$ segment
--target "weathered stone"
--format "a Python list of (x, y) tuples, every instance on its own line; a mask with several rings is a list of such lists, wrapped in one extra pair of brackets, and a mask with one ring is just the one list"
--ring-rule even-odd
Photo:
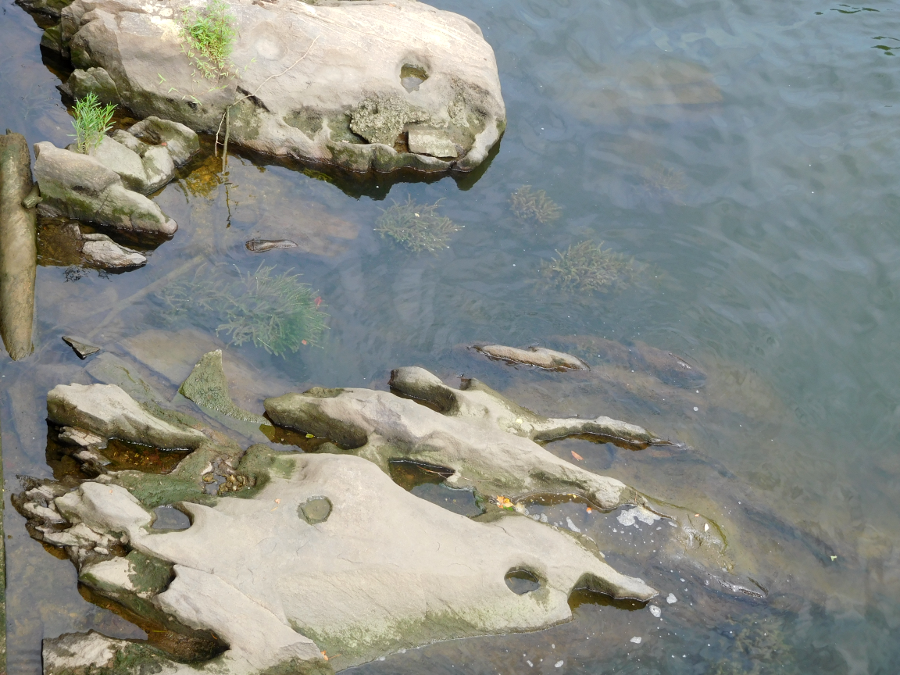
[(93, 354), (99, 352), (101, 348), (78, 338), (70, 336), (63, 336), (62, 340), (71, 347), (82, 360), (88, 356)]
[(83, 242), (82, 253), (87, 261), (95, 265), (108, 269), (126, 269), (144, 265), (147, 261), (145, 256), (132, 249), (119, 245), (106, 235), (96, 233), (82, 235)]
[(16, 0), (16, 4), (18, 4), (27, 10), (33, 12), (44, 14), (55, 17), (60, 16), (61, 10), (68, 6), (72, 0)]
[[(104, 137), (99, 145), (91, 150), (89, 154), (121, 177), (126, 188), (144, 194), (149, 194), (158, 190), (171, 180), (175, 173), (175, 164), (170, 154), (165, 146), (151, 146), (144, 144), (142, 155), (132, 149), (130, 143), (126, 145), (110, 137)], [(122, 138), (126, 134), (120, 134), (117, 138)], [(143, 143), (135, 138), (136, 143)]]
[[(405, 459), (451, 468), (456, 472), (449, 480), (455, 487), (471, 487), (486, 495), (506, 495), (518, 498), (541, 493), (578, 493), (606, 510), (640, 498), (637, 493), (616, 479), (598, 475), (558, 458), (536, 443), (579, 434), (593, 434), (641, 447), (658, 441), (645, 429), (603, 416), (592, 420), (546, 418), (520, 407), (476, 380), (464, 381), (464, 389), (454, 389), (443, 384), (437, 377), (422, 368), (410, 367), (392, 371), (391, 388), (403, 395), (367, 389), (312, 389), (303, 394), (291, 394), (265, 400), (266, 414), (277, 424), (328, 438), (387, 469), (390, 460)], [(421, 400), (444, 412), (439, 412), (409, 399)]]
[[(354, 170), (392, 171), (404, 167), (425, 171), (470, 170), (480, 164), (505, 128), (506, 116), (493, 52), (475, 24), (461, 16), (409, 0), (323, 3), (262, 3), (245, 0), (230, 2), (240, 39), (222, 76), (208, 87), (196, 86), (197, 67), (183, 48), (177, 17), (189, 2), (146, 2), (135, 0), (77, 0), (63, 12), (62, 38), (77, 69), (102, 68), (113, 78), (121, 103), (142, 117), (158, 116), (185, 124), (196, 131), (230, 136), (228, 141), (263, 153), (332, 162)], [(413, 143), (406, 147), (406, 135), (413, 126), (424, 131), (412, 133)], [(415, 86), (410, 86), (412, 70), (416, 73)]]
[(207, 438), (200, 431), (164, 421), (148, 413), (120, 388), (114, 385), (85, 385), (74, 384), (57, 386), (47, 395), (48, 418), (57, 425), (76, 427), (93, 433), (107, 439), (113, 438), (165, 448), (198, 448)]
[(544, 348), (534, 347), (527, 349), (521, 349), (498, 345), (475, 346), (476, 350), (490, 357), (510, 362), (530, 365), (545, 369), (562, 371), (569, 370), (589, 370), (589, 366), (580, 359), (565, 353)]
[(8, 133), (0, 136), (0, 335), (8, 353), (13, 360), (21, 360), (33, 352), (32, 335), (34, 316), (34, 294), (37, 260), (36, 219), (35, 211), (22, 205), (32, 189), (30, 158), (25, 138), (19, 134)]
[(80, 99), (93, 92), (101, 104), (117, 104), (120, 97), (115, 83), (107, 71), (102, 68), (90, 68), (86, 70), (76, 69), (69, 77), (65, 86), (69, 95), (76, 99)]
[(35, 144), (35, 177), (40, 189), (42, 201), (38, 208), (48, 215), (64, 215), (73, 219), (98, 223), (123, 230), (156, 235), (171, 236), (177, 229), (176, 223), (165, 216), (156, 204), (139, 193), (126, 189), (120, 176), (93, 157), (57, 148), (47, 141)]
[[(192, 527), (178, 532), (157, 533), (147, 529), (153, 515), (127, 491), (114, 484), (87, 483), (55, 500), (56, 507), (79, 532), (119, 537), (129, 548), (149, 558), (173, 564), (175, 579), (166, 585), (149, 580), (132, 565), (114, 561), (86, 564), (81, 575), (95, 590), (114, 598), (139, 595), (150, 601), (144, 612), (161, 612), (183, 626), (215, 632), (230, 648), (212, 663), (199, 663), (178, 672), (201, 672), (215, 664), (221, 673), (246, 675), (265, 672), (331, 672), (376, 658), (380, 655), (442, 639), (542, 628), (572, 618), (567, 598), (574, 588), (591, 588), (619, 598), (650, 599), (657, 593), (641, 580), (615, 572), (587, 540), (548, 527), (515, 513), (499, 513), (492, 519), (474, 521), (421, 500), (395, 484), (373, 464), (358, 457), (323, 454), (285, 455), (254, 445), (239, 466), (242, 472), (253, 474), (261, 488), (248, 498), (221, 498), (213, 508), (185, 502), (179, 506), (191, 514)], [(531, 593), (512, 593), (504, 580), (511, 570), (529, 570), (539, 582)], [(330, 508), (304, 514), (304, 508), (324, 500)], [(140, 662), (116, 672), (138, 674)], [(80, 543), (96, 547), (92, 536), (85, 534)], [(84, 645), (95, 644), (96, 638), (87, 634)], [(322, 653), (334, 654), (326, 664)]]
[(149, 143), (158, 145), (163, 144), (177, 166), (184, 165), (199, 149), (199, 136), (192, 130), (183, 124), (167, 120), (155, 116), (151, 116), (132, 126), (128, 131), (134, 136)]

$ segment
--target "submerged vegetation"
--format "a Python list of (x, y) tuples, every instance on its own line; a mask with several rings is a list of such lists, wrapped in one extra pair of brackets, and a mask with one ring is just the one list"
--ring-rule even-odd
[(683, 170), (669, 168), (658, 162), (655, 166), (644, 168), (642, 173), (643, 187), (656, 199), (667, 199), (677, 204), (681, 204), (680, 194), (687, 186)]
[(514, 215), (520, 222), (529, 223), (548, 224), (558, 219), (561, 214), (561, 208), (547, 196), (545, 190), (535, 190), (529, 185), (524, 185), (513, 193), (510, 197), (510, 205)]
[(461, 229), (449, 218), (437, 214), (441, 199), (431, 205), (415, 203), (410, 196), (406, 203), (396, 203), (384, 211), (377, 221), (375, 231), (381, 233), (382, 238), (388, 236), (394, 239), (397, 243), (414, 252), (428, 251), (434, 253), (441, 249), (448, 248), (449, 236)]
[(275, 267), (262, 265), (253, 273), (244, 274), (229, 265), (202, 265), (190, 280), (179, 280), (165, 287), (158, 295), (165, 305), (165, 315), (169, 320), (218, 321), (216, 332), (228, 334), (231, 344), (238, 345), (250, 342), (274, 355), (284, 356), (286, 352), (297, 352), (302, 346), (317, 344), (326, 328), (326, 315), (319, 307), (321, 300), (310, 286), (299, 281), (300, 275), (287, 272), (274, 275)]
[(91, 92), (75, 102), (73, 125), (75, 132), (74, 136), (77, 152), (85, 154), (99, 146), (106, 134), (112, 127), (112, 119), (116, 106), (112, 104), (101, 105), (95, 93)]
[(194, 62), (195, 67), (208, 79), (216, 80), (230, 73), (230, 58), (237, 34), (235, 26), (236, 17), (228, 11), (230, 5), (224, 0), (208, 0), (206, 6), (200, 9), (184, 8), (181, 20), (183, 49)]
[(790, 675), (798, 672), (795, 653), (786, 638), (786, 632), (783, 620), (777, 617), (765, 617), (759, 614), (751, 614), (743, 619), (740, 625), (728, 631), (729, 637), (734, 636), (726, 657), (711, 665), (708, 671), (711, 675), (762, 675), (766, 673), (782, 673)]
[(633, 259), (602, 248), (602, 241), (599, 245), (587, 240), (571, 246), (564, 252), (556, 251), (557, 257), (550, 261), (545, 261), (541, 267), (541, 272), (548, 282), (565, 291), (578, 292), (590, 292), (607, 291), (628, 281), (633, 272)]

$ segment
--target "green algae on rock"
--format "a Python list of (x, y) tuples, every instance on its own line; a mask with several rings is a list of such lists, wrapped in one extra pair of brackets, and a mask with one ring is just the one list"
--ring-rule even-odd
[(564, 252), (556, 251), (558, 257), (542, 263), (541, 272), (548, 283), (568, 292), (581, 293), (592, 293), (609, 291), (627, 282), (633, 273), (633, 259), (602, 248), (602, 242), (595, 244), (590, 239), (571, 246)]
[(405, 203), (397, 203), (385, 210), (378, 219), (375, 231), (380, 233), (382, 237), (390, 237), (398, 244), (413, 252), (427, 251), (436, 254), (438, 251), (449, 247), (447, 243), (451, 234), (461, 229), (450, 219), (437, 213), (441, 200), (431, 204), (419, 204), (409, 197)]
[(194, 402), (202, 408), (214, 411), (241, 421), (262, 424), (268, 423), (263, 417), (237, 407), (231, 399), (228, 393), (227, 382), (224, 371), (222, 351), (218, 350), (205, 354), (179, 389), (180, 393)]

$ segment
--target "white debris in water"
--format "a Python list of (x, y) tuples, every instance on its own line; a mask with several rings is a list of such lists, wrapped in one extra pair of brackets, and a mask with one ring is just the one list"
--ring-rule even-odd
[(659, 618), (661, 615), (661, 608), (655, 605), (649, 605), (649, 609), (651, 613), (654, 617)]
[(581, 531), (574, 523), (570, 517), (566, 517), (566, 523), (569, 529), (574, 532), (578, 533), (582, 532)]
[(529, 660), (526, 660), (526, 664), (527, 663), (529, 667), (533, 667), (533, 663)]
[(540, 513), (540, 522), (544, 523), (548, 523), (548, 518), (546, 514), (542, 513), (541, 515)]
[(708, 523), (704, 523), (704, 531), (709, 531), (709, 525)]
[(668, 524), (673, 527), (678, 527), (677, 523), (672, 520), (667, 520)]
[(559, 668), (563, 666), (564, 662), (565, 661), (561, 660), (557, 662), (556, 661), (555, 666), (557, 668)]
[(666, 599), (667, 603), (672, 604), (676, 603), (678, 601), (677, 600), (676, 596), (672, 593), (668, 594), (668, 595)]
[(637, 644), (639, 644), (642, 642), (642, 638), (640, 636), (637, 636), (630, 638), (630, 642)]
[(617, 516), (617, 521), (624, 526), (628, 527), (634, 525), (636, 519), (651, 526), (656, 521), (660, 520), (660, 516), (641, 506), (640, 506), (620, 512)]
[(700, 409), (696, 406), (693, 407), (694, 412), (698, 412), (699, 410)]

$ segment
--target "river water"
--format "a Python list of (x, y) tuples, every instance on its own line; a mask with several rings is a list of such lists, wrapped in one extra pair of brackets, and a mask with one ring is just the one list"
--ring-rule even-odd
[[(676, 454), (633, 452), (575, 440), (549, 446), (562, 455), (579, 452), (587, 466), (618, 477), (642, 492), (721, 516), (739, 560), (770, 593), (764, 602), (710, 591), (679, 568), (644, 563), (622, 551), (614, 557), (621, 570), (649, 576), (680, 602), (663, 605), (662, 621), (647, 611), (572, 598), (575, 620), (539, 633), (436, 644), (357, 668), (362, 673), (900, 673), (900, 11), (883, 0), (860, 7), (826, 0), (441, 0), (432, 4), (472, 18), (496, 52), (509, 126), (490, 164), (472, 175), (426, 182), (333, 180), (311, 169), (265, 164), (232, 153), (226, 175), (215, 159), (197, 161), (154, 199), (181, 226), (174, 238), (151, 251), (145, 268), (115, 276), (53, 263), (48, 254), (38, 271), (36, 354), (20, 364), (2, 356), (3, 458), (7, 493), (9, 675), (39, 674), (41, 638), (93, 628), (118, 637), (142, 638), (144, 633), (113, 613), (83, 600), (69, 561), (55, 558), (32, 540), (9, 502), (18, 474), (47, 477), (45, 392), (59, 382), (91, 381), (60, 336), (83, 334), (102, 346), (117, 344), (152, 330), (185, 331), (186, 325), (172, 325), (157, 294), (140, 290), (195, 261), (226, 263), (252, 273), (262, 263), (293, 270), (317, 290), (330, 317), (323, 345), (280, 358), (250, 344), (225, 350), (280, 384), (385, 387), (390, 368), (421, 364), (447, 379), (474, 375), (544, 414), (608, 414), (651, 428), (687, 445)], [(56, 88), (61, 71), (38, 48), (41, 29), (10, 0), (0, 2), (0, 127), (24, 133), (30, 141), (70, 142), (71, 118)], [(587, 346), (579, 353), (595, 368), (596, 379), (530, 373), (480, 359), (464, 347), (478, 341), (572, 346), (575, 336), (644, 344), (681, 355), (707, 374), (705, 387), (678, 391), (606, 363)], [(604, 294), (572, 294), (540, 283), (540, 262), (585, 239), (635, 259), (633, 283)], [(463, 227), (437, 256), (406, 253), (372, 231), (383, 208), (411, 197), (425, 204), (441, 199), (441, 211)], [(554, 224), (522, 226), (510, 213), (509, 194), (526, 184), (546, 191), (563, 215)], [(188, 352), (217, 339), (214, 326), (199, 322), (176, 337)], [(253, 255), (243, 246), (247, 238), (294, 239), (301, 247)], [(583, 523), (605, 549), (626, 550), (600, 521)]]

